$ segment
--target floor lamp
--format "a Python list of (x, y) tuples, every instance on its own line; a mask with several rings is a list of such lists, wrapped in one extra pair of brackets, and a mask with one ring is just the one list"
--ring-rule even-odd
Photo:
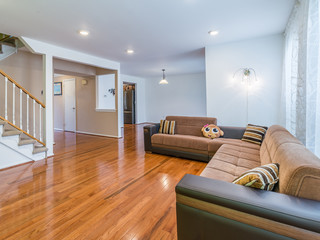
[(246, 85), (246, 122), (248, 125), (249, 103), (249, 87), (253, 85), (257, 80), (256, 73), (254, 69), (252, 68), (241, 68), (236, 71), (235, 72), (233, 76), (234, 80), (236, 78), (240, 78), (242, 84)]

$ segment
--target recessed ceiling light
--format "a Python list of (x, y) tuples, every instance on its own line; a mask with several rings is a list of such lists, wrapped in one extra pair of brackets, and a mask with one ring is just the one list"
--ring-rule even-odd
[(89, 34), (89, 32), (85, 30), (81, 30), (80, 29), (79, 34), (83, 36), (88, 36)]
[(215, 31), (217, 30), (213, 31), (209, 31), (208, 34), (212, 36), (215, 36), (219, 34), (219, 31)]
[(133, 54), (134, 52), (135, 51), (131, 49), (127, 49), (126, 52), (128, 54)]

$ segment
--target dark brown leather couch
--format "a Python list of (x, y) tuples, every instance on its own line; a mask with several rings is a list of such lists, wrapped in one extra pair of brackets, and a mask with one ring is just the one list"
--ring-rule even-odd
[(320, 202), (310, 200), (270, 191), (258, 190), (247, 187), (237, 185), (227, 182), (194, 175), (185, 175), (176, 187), (176, 193), (177, 231), (179, 240), (209, 240), (216, 239), (220, 240), (231, 239), (255, 239), (260, 240), (289, 239), (296, 239), (313, 240), (320, 239)]

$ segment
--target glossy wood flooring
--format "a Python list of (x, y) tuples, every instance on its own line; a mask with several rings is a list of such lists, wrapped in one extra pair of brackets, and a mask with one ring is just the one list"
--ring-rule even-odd
[(115, 239), (176, 239), (175, 186), (186, 173), (195, 174), (200, 174), (206, 164), (205, 163), (155, 154), (145, 154), (143, 147), (143, 125), (126, 125), (124, 129), (124, 139), (115, 139), (79, 134), (59, 132), (55, 132), (55, 156), (47, 159), (0, 171), (0, 239), (12, 239), (16, 240), (25, 239)]

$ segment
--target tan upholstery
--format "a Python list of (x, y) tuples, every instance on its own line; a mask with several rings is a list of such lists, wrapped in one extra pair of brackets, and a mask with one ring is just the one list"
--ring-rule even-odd
[(302, 143), (288, 132), (286, 129), (278, 125), (273, 125), (268, 129), (263, 142), (261, 146), (260, 156), (261, 160), (261, 164), (263, 165), (271, 163), (275, 156), (275, 154), (278, 149), (282, 144), (287, 143), (293, 143), (302, 145)]
[(220, 148), (216, 153), (213, 158), (208, 164), (204, 171), (201, 174), (201, 176), (232, 182), (235, 178), (239, 176), (244, 172), (253, 168), (260, 166), (260, 158), (259, 149), (249, 148), (241, 146), (237, 146), (228, 144), (223, 144)]
[(205, 124), (217, 124), (216, 118), (198, 117), (167, 116), (165, 120), (176, 121), (175, 135), (161, 134), (158, 133), (151, 136), (151, 143), (154, 148), (165, 149), (196, 154), (201, 154), (213, 157), (201, 174), (201, 176), (232, 182), (235, 178), (239, 176), (244, 172), (253, 168), (271, 163), (279, 163), (279, 183), (275, 190), (281, 193), (320, 201), (320, 159), (304, 147), (304, 145), (299, 141), (284, 128), (277, 125), (272, 126), (268, 129), (261, 147), (259, 145), (242, 141), (240, 139), (224, 138), (210, 139), (202, 136), (201, 129)]
[(280, 169), (279, 192), (300, 197), (312, 199), (320, 201), (320, 159), (316, 157), (313, 153), (306, 149), (304, 145), (300, 142), (283, 127), (275, 125), (271, 127), (268, 131), (263, 144), (261, 153), (261, 158), (265, 159), (262, 161), (270, 161), (280, 164)]
[(167, 146), (184, 148), (189, 149), (195, 149), (204, 151), (208, 154), (208, 144), (211, 140), (207, 138), (187, 135), (183, 135), (175, 134), (176, 135), (161, 134), (157, 133), (159, 134), (154, 134), (151, 138), (151, 142), (153, 146), (160, 146), (165, 147)]
[[(280, 165), (280, 171), (279, 192), (296, 196), (301, 197), (308, 198), (320, 201), (320, 159), (313, 154), (302, 145), (291, 143), (287, 143), (289, 144), (284, 144), (279, 147), (274, 159), (273, 158), (273, 162), (277, 161)], [(317, 190), (315, 190), (315, 186), (317, 186)]]
[(312, 153), (299, 141), (284, 128), (275, 124), (269, 128), (260, 149), (249, 145), (245, 145), (235, 140), (229, 141), (221, 146), (221, 143), (225, 140), (221, 139), (214, 143), (213, 141), (209, 143), (209, 151), (213, 151), (218, 148), (217, 152), (201, 174), (202, 176), (230, 182), (240, 175), (244, 172), (253, 168), (270, 163), (279, 163), (279, 182), (278, 191), (281, 193), (320, 201), (320, 159)]
[(175, 131), (176, 134), (185, 135), (191, 135), (200, 137), (203, 136), (201, 130), (204, 125), (209, 124), (213, 124), (217, 125), (217, 120), (216, 118), (202, 117), (193, 117), (173, 116), (167, 116), (165, 120), (174, 121), (176, 122)]
[(260, 149), (260, 145), (254, 144), (240, 140), (240, 139), (219, 138), (218, 138), (216, 138), (209, 142), (208, 150), (210, 156), (213, 156), (223, 144), (227, 144), (231, 145), (238, 146), (255, 149), (259, 150)]
[[(152, 136), (151, 139), (152, 146), (157, 147), (177, 150), (186, 151), (197, 153), (207, 154), (208, 155), (213, 156), (216, 152), (223, 144), (227, 144), (242, 147), (250, 148), (258, 150), (261, 149), (259, 145), (246, 142), (236, 139), (219, 138), (213, 139), (188, 135), (183, 135), (177, 134), (173, 135), (163, 134), (157, 133)], [(199, 151), (192, 151), (197, 150)]]

